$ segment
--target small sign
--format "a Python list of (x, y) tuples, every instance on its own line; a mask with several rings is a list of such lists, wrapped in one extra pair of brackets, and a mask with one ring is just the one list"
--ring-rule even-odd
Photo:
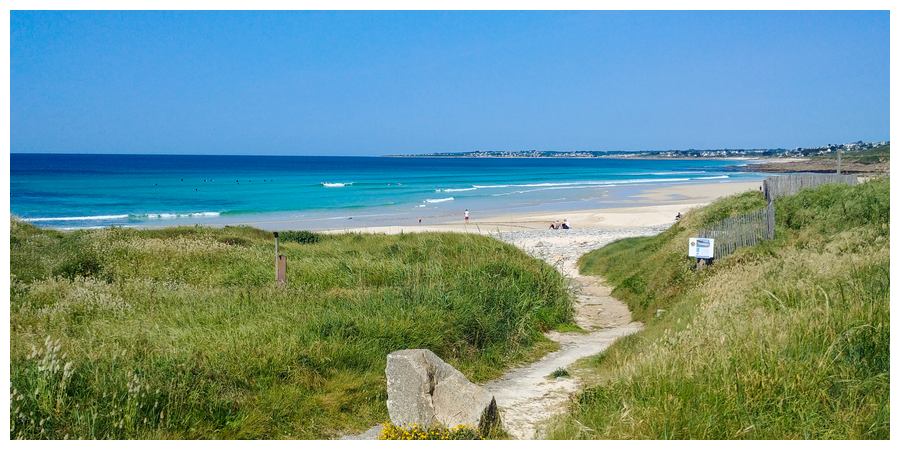
[(714, 258), (714, 239), (710, 238), (689, 238), (689, 256), (704, 259), (709, 259)]

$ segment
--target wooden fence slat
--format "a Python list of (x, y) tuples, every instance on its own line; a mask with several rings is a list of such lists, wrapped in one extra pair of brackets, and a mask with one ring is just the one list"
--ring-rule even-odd
[(781, 196), (794, 194), (805, 188), (817, 188), (823, 184), (836, 183), (857, 184), (857, 177), (853, 175), (821, 174), (809, 174), (806, 173), (767, 177), (763, 184), (765, 197), (768, 201), (767, 207), (744, 214), (727, 218), (698, 230), (698, 237), (715, 239), (715, 258), (722, 258), (743, 247), (755, 245), (765, 239), (773, 239), (775, 222), (774, 199)]
[(804, 188), (816, 188), (824, 184), (841, 183), (852, 185), (856, 185), (858, 181), (856, 175), (823, 174), (805, 173), (766, 177), (768, 178), (764, 181), (766, 200), (772, 200), (782, 196), (795, 194)]
[(740, 248), (757, 244), (761, 239), (767, 237), (764, 233), (768, 219), (768, 214), (766, 208), (752, 212), (724, 219), (707, 227), (700, 229), (698, 233), (699, 237), (715, 239), (715, 254), (718, 259), (728, 255)]

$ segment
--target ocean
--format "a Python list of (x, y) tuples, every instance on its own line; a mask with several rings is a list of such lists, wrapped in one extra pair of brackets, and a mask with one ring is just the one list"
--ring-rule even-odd
[(463, 210), (470, 209), (472, 218), (539, 210), (561, 211), (616, 206), (639, 189), (676, 184), (763, 180), (761, 175), (728, 169), (735, 161), (689, 159), (667, 160), (586, 158), (460, 158), (165, 155), (30, 154), (12, 153), (10, 157), (10, 213), (37, 226), (65, 230), (114, 226), (133, 227), (157, 227), (200, 224), (213, 226), (289, 222), (293, 229), (319, 229), (406, 224), (421, 218), (425, 224), (463, 217)]

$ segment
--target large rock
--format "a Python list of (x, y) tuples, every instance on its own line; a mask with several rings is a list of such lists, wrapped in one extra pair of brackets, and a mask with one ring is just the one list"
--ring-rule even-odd
[(500, 421), (494, 397), (483, 388), (471, 382), (460, 372), (427, 349), (411, 349), (398, 351), (388, 355), (386, 371), (388, 400), (387, 405), (391, 421), (394, 425), (407, 427), (411, 424), (418, 424), (427, 426), (440, 425), (452, 428), (461, 425), (476, 427), (485, 432)]

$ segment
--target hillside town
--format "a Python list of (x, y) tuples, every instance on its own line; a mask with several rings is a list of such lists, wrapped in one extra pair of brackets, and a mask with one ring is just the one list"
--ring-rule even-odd
[(849, 143), (837, 144), (829, 144), (817, 147), (804, 148), (800, 147), (789, 149), (780, 148), (774, 149), (716, 149), (698, 150), (694, 149), (680, 150), (615, 151), (557, 151), (539, 150), (517, 151), (483, 151), (432, 153), (413, 155), (387, 155), (391, 156), (422, 157), (456, 157), (479, 158), (626, 158), (789, 158), (808, 157), (836, 153), (839, 149), (843, 152), (865, 150), (889, 145), (890, 141), (872, 142), (857, 141)]

